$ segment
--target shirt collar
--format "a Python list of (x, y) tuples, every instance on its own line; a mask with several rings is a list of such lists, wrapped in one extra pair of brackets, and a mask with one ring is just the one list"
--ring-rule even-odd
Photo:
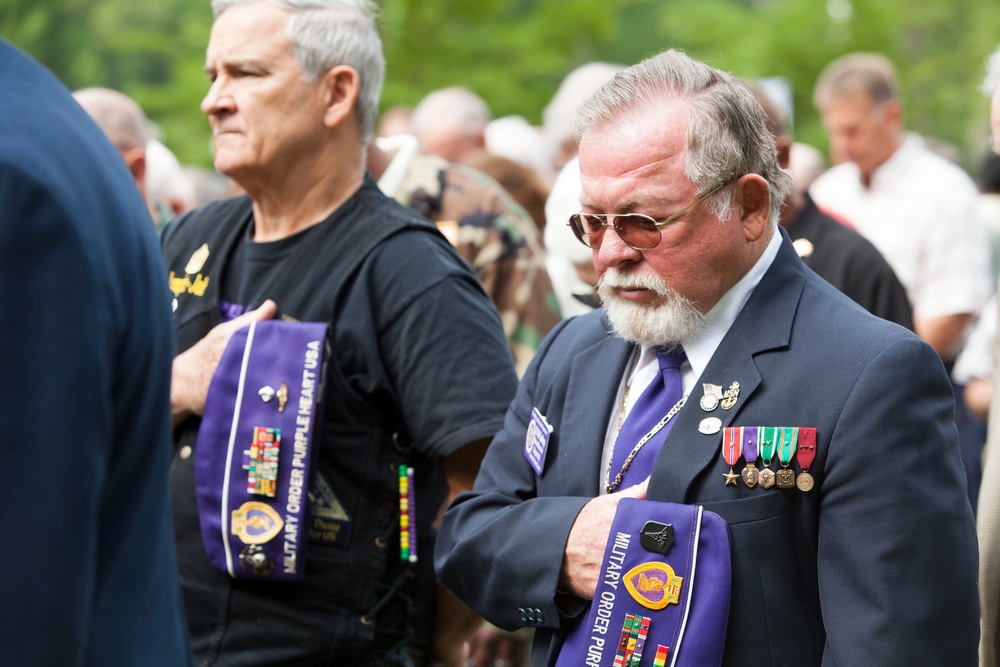
[[(782, 242), (782, 235), (779, 230), (775, 229), (771, 239), (761, 256), (750, 270), (732, 287), (723, 296), (707, 315), (709, 325), (697, 339), (682, 344), (692, 371), (691, 379), (696, 379), (701, 376), (722, 340), (745, 305), (753, 291), (774, 260)], [(649, 354), (656, 355), (649, 346), (643, 346), (639, 358), (645, 358)], [(685, 393), (690, 389), (690, 385), (685, 381)]]

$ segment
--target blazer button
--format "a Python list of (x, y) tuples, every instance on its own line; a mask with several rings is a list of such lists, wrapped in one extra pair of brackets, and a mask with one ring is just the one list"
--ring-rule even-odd
[(544, 616), (541, 610), (536, 608), (534, 611), (535, 622), (540, 625), (544, 623)]
[(521, 621), (524, 623), (529, 623), (525, 608), (518, 608), (518, 611), (520, 615)]

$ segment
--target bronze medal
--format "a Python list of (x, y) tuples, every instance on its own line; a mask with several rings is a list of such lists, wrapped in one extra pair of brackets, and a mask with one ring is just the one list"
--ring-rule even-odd
[(777, 434), (775, 427), (760, 427), (758, 430), (758, 437), (759, 453), (763, 466), (758, 475), (758, 481), (761, 487), (765, 489), (769, 489), (773, 487), (775, 483), (775, 474), (769, 467), (775, 450)]
[(793, 469), (789, 468), (795, 454), (797, 446), (798, 428), (792, 427), (781, 427), (778, 429), (780, 434), (777, 441), (779, 461), (782, 467), (776, 474), (777, 486), (782, 489), (788, 489), (795, 487), (795, 473)]
[(760, 427), (743, 427), (740, 434), (743, 442), (743, 453), (747, 464), (742, 473), (742, 478), (747, 487), (752, 488), (756, 486), (759, 480), (759, 474), (755, 464), (758, 458), (759, 450), (759, 441)]
[(777, 471), (776, 478), (777, 486), (782, 489), (787, 489), (792, 488), (796, 485), (795, 480), (796, 476), (794, 470), (786, 468), (784, 468)]
[(815, 482), (809, 470), (815, 460), (816, 452), (816, 428), (800, 428), (798, 447), (796, 455), (802, 471), (798, 476), (796, 480), (796, 485), (798, 489), (804, 492), (811, 490), (814, 486)]
[(810, 490), (814, 487), (814, 480), (811, 474), (807, 472), (801, 472), (796, 478), (795, 485), (801, 491), (806, 492)]

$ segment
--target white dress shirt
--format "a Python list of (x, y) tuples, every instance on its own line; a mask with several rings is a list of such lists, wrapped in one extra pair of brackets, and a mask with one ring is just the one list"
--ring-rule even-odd
[(915, 319), (922, 320), (957, 314), (978, 313), (992, 293), (990, 278), (990, 241), (988, 229), (976, 214), (977, 191), (971, 178), (960, 168), (927, 149), (919, 137), (909, 136), (888, 160), (873, 173), (869, 188), (863, 185), (858, 167), (852, 163), (844, 163), (830, 169), (812, 184), (810, 192), (818, 206), (848, 221), (882, 253), (907, 291)]

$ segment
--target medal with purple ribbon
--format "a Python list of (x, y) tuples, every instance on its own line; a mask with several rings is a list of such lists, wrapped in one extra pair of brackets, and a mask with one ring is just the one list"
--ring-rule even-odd
[(743, 444), (743, 454), (747, 464), (740, 475), (747, 487), (752, 488), (759, 482), (759, 474), (755, 464), (758, 453), (758, 445), (757, 438), (759, 429), (755, 427), (739, 427), (739, 436)]

